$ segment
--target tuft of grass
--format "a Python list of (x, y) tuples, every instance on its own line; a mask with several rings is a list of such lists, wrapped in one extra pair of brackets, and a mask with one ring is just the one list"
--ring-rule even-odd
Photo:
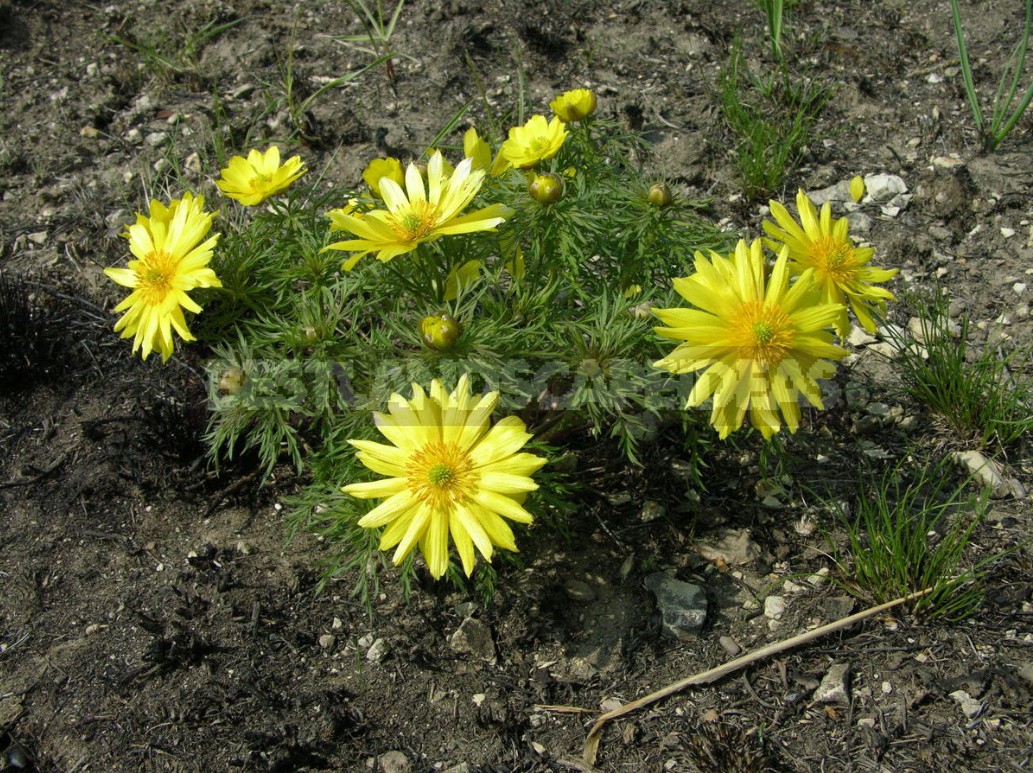
[(1033, 24), (1033, 0), (1026, 0), (1024, 25), (1018, 41), (999, 79), (990, 108), (989, 123), (985, 118), (977, 95), (970, 63), (959, 9), (958, 0), (950, 0), (952, 20), (958, 48), (963, 81), (973, 117), (984, 151), (993, 152), (1010, 133), (1033, 99), (1033, 83), (1019, 98), (1018, 85), (1023, 73)]
[(1033, 429), (1033, 390), (1028, 383), (1015, 379), (1012, 368), (1015, 353), (1006, 355), (992, 349), (985, 349), (977, 355), (969, 355), (969, 318), (961, 316), (957, 329), (952, 330), (947, 300), (942, 293), (930, 299), (915, 296), (910, 301), (920, 322), (921, 343), (917, 342), (907, 333), (892, 326), (886, 326), (886, 334), (899, 353), (894, 360), (899, 368), (905, 393), (937, 415), (952, 433), (981, 447), (996, 444), (1002, 447), (1012, 444)]
[(182, 78), (196, 85), (200, 84), (199, 62), (201, 53), (206, 45), (225, 32), (241, 23), (244, 19), (234, 19), (226, 22), (209, 21), (198, 29), (176, 31), (166, 27), (130, 32), (124, 36), (108, 35), (108, 39), (132, 50), (138, 54), (145, 69), (161, 82), (170, 83)]
[(811, 128), (831, 96), (831, 87), (811, 80), (794, 81), (784, 66), (765, 77), (752, 74), (744, 60), (740, 42), (736, 42), (729, 60), (720, 77), (720, 104), (727, 124), (738, 139), (734, 153), (744, 193), (750, 200), (775, 194), (790, 169), (796, 164), (809, 141)]
[(831, 503), (848, 538), (845, 551), (833, 545), (831, 552), (850, 592), (878, 604), (926, 589), (930, 592), (914, 603), (914, 612), (953, 621), (968, 617), (976, 610), (983, 598), (982, 586), (987, 566), (996, 556), (969, 567), (963, 567), (963, 560), (974, 531), (987, 512), (989, 490), (974, 495), (966, 490), (966, 481), (955, 487), (951, 485), (952, 474), (948, 463), (926, 464), (912, 469), (915, 459), (908, 458), (873, 481), (862, 479), (852, 515), (842, 504)]

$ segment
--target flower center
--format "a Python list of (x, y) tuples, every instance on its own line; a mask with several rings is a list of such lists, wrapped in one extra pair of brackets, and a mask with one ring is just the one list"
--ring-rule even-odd
[(407, 485), (416, 497), (436, 510), (451, 509), (457, 503), (466, 500), (471, 493), (474, 482), (471, 475), (473, 464), (468, 455), (453, 443), (436, 442), (425, 445), (414, 453), (407, 468)]
[(172, 255), (163, 251), (157, 251), (148, 255), (145, 261), (145, 265), (137, 271), (139, 282), (137, 289), (149, 305), (161, 305), (171, 289), (171, 282), (175, 275), (178, 262)]
[(791, 350), (795, 334), (795, 330), (791, 319), (780, 306), (767, 304), (759, 299), (745, 303), (731, 319), (732, 340), (740, 358), (752, 360), (761, 367), (765, 368), (777, 365)]
[(447, 465), (439, 463), (435, 465), (428, 470), (428, 479), (432, 484), (440, 487), (445, 486), (454, 479), (455, 475), (452, 469)]
[(768, 344), (774, 336), (775, 332), (770, 323), (763, 321), (759, 321), (754, 324), (753, 329), (753, 333), (756, 340), (761, 344)]
[(436, 224), (436, 211), (434, 205), (427, 201), (410, 202), (409, 208), (388, 215), (395, 232), (401, 240), (413, 242), (422, 239), (432, 232)]
[(531, 150), (531, 155), (538, 157), (542, 157), (550, 150), (550, 143), (547, 137), (535, 137), (531, 142), (530, 146)]
[(828, 236), (821, 236), (812, 242), (811, 252), (816, 268), (829, 274), (838, 281), (851, 278), (856, 271), (855, 254), (855, 249), (848, 241)]

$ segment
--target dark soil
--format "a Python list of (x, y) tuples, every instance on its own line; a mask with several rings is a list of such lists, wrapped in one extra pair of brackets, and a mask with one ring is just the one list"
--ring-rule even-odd
[[(732, 640), (747, 651), (862, 608), (838, 584), (804, 579), (832, 565), (822, 527), (835, 528), (809, 491), (829, 483), (849, 499), (862, 466), (905, 459), (909, 449), (960, 445), (889, 387), (892, 367), (866, 349), (842, 373), (841, 384), (866, 395), (862, 403), (841, 401), (786, 443), (784, 493), (766, 507), (756, 484), (769, 474), (752, 440), (716, 446), (699, 496), (682, 477), (675, 432), (661, 432), (642, 469), (626, 469), (617, 450), (583, 444), (576, 454), (583, 486), (568, 538), (536, 529), (521, 542), (524, 567), (501, 564), (498, 593), (490, 604), (422, 578), (408, 603), (387, 571), (371, 617), (349, 592), (356, 578), (345, 576), (318, 590), (324, 546), (305, 534), (285, 544), (282, 501), (301, 485), (286, 465), (262, 484), (253, 459), (211, 471), (199, 439), (207, 420), (198, 352), (166, 365), (139, 362), (111, 331), (118, 291), (100, 271), (125, 259), (121, 229), (148, 200), (211, 180), (217, 142), (233, 153), (278, 140), (333, 184), (353, 185), (372, 156), (418, 154), (452, 115), (473, 99), (471, 117), (484, 118), (478, 78), (496, 112), (513, 109), (524, 68), (528, 101), (540, 112), (559, 91), (586, 85), (599, 93), (601, 110), (656, 142), (655, 169), (685, 195), (710, 199), (714, 221), (758, 235), (763, 211), (740, 195), (715, 86), (737, 35), (754, 67), (769, 62), (762, 12), (751, 3), (686, 1), (410, 0), (394, 34), (394, 82), (382, 67), (315, 98), (297, 126), (280, 103), (290, 40), (298, 100), (370, 59), (333, 38), (362, 31), (347, 3), (188, 0), (179, 3), (0, 0), (0, 256), (6, 321), (0, 346), (0, 767), (14, 771), (576, 770), (593, 714), (730, 659)], [(999, 499), (975, 536), (972, 560), (1011, 550), (994, 567), (981, 611), (962, 623), (937, 622), (902, 610), (765, 662), (709, 687), (689, 690), (616, 723), (604, 735), (599, 770), (990, 771), (1028, 769), (1033, 753), (1033, 605), (1030, 500)], [(942, 286), (973, 323), (974, 346), (1018, 351), (1016, 377), (1030, 377), (1029, 288), (1033, 281), (1033, 123), (1027, 114), (995, 155), (981, 154), (962, 86), (946, 3), (838, 0), (794, 5), (785, 41), (795, 68), (838, 87), (781, 199), (862, 174), (899, 174), (914, 197), (896, 214), (866, 208), (878, 265), (902, 267), (896, 293)], [(977, 83), (987, 102), (1023, 18), (1020, 2), (963, 3)], [(706, 588), (711, 617), (698, 639), (665, 639), (645, 576), (664, 567)], [(742, 566), (706, 558), (695, 549), (728, 529), (747, 530), (756, 549)], [(840, 703), (818, 703), (813, 692), (834, 664), (849, 664), (849, 696)], [(1018, 481), (1033, 484), (1029, 446), (1018, 446), (1003, 459)], [(773, 592), (787, 599), (781, 620), (763, 615), (763, 597)], [(897, 409), (893, 419), (872, 424), (866, 406), (881, 401)], [(213, 38), (188, 45), (203, 27), (240, 21)], [(149, 66), (148, 44), (176, 64)]]

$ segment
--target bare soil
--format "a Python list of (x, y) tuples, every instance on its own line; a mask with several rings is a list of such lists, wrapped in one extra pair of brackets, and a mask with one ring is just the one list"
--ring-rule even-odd
[[(0, 768), (13, 771), (576, 770), (592, 714), (729, 659), (733, 642), (748, 651), (861, 608), (839, 585), (801, 579), (831, 565), (821, 527), (832, 525), (808, 491), (832, 483), (849, 499), (862, 466), (881, 456), (901, 460), (911, 448), (961, 445), (891, 389), (892, 367), (864, 349), (840, 378), (866, 399), (840, 402), (787, 442), (786, 487), (777, 507), (765, 506), (756, 485), (765, 474), (752, 441), (714, 448), (704, 493), (690, 497), (672, 433), (662, 433), (640, 469), (627, 467), (615, 449), (574, 442), (583, 489), (568, 537), (534, 530), (522, 543), (524, 567), (504, 566), (491, 604), (423, 579), (407, 603), (388, 572), (372, 617), (350, 596), (351, 576), (317, 589), (324, 546), (305, 534), (285, 543), (281, 501), (302, 483), (284, 466), (261, 486), (252, 459), (213, 472), (204, 460), (205, 388), (196, 371), (203, 352), (187, 350), (180, 363), (139, 362), (110, 330), (118, 291), (100, 272), (125, 258), (120, 231), (149, 197), (211, 181), (216, 142), (235, 152), (287, 138), (296, 128), (280, 106), (290, 40), (298, 47), (291, 66), (299, 100), (371, 58), (333, 38), (362, 31), (346, 3), (188, 0), (179, 3), (0, 0), (0, 272), (29, 281), (34, 317), (3, 342), (0, 407)], [(1030, 499), (999, 499), (974, 539), (973, 561), (1002, 551), (978, 616), (956, 624), (899, 615), (880, 618), (706, 687), (682, 693), (615, 724), (604, 736), (598, 770), (975, 771), (1027, 770), (1033, 753), (1033, 610)], [(751, 3), (686, 1), (410, 0), (393, 35), (395, 80), (381, 67), (314, 99), (291, 148), (331, 184), (354, 185), (370, 157), (417, 155), (456, 111), (473, 99), (472, 118), (484, 119), (477, 78), (496, 111), (512, 109), (524, 70), (528, 101), (542, 111), (557, 92), (582, 85), (598, 90), (602, 110), (656, 142), (656, 171), (685, 195), (710, 200), (713, 220), (757, 235), (763, 210), (740, 196), (715, 84), (737, 35), (755, 68), (769, 63), (761, 11)], [(956, 311), (971, 316), (975, 345), (1028, 352), (1033, 256), (1033, 122), (1027, 114), (995, 155), (981, 154), (961, 82), (948, 8), (942, 1), (802, 2), (791, 10), (786, 43), (794, 68), (838, 87), (782, 200), (861, 174), (899, 174), (914, 197), (897, 213), (866, 209), (879, 265), (902, 267), (895, 292), (947, 287)], [(1021, 3), (985, 0), (964, 5), (977, 82), (987, 101), (1022, 21)], [(706, 588), (711, 616), (699, 638), (665, 639), (645, 576), (663, 567)], [(747, 530), (756, 549), (741, 566), (708, 559), (695, 549), (729, 530)], [(849, 695), (840, 703), (818, 703), (813, 693), (833, 664), (849, 664)], [(142, 44), (165, 35), (176, 67), (148, 67)], [(1027, 444), (1003, 459), (1028, 489), (1033, 479)], [(781, 620), (763, 615), (763, 597), (772, 592), (787, 599)], [(880, 401), (898, 409), (896, 419), (873, 423), (866, 406)], [(198, 29), (240, 22), (189, 50)], [(1028, 357), (1019, 356), (1017, 377), (1031, 376)]]

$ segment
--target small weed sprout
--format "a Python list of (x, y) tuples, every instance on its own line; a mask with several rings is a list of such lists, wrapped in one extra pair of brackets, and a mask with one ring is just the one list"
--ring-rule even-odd
[(947, 463), (919, 466), (915, 472), (907, 472), (915, 464), (912, 458), (869, 482), (862, 478), (852, 514), (841, 504), (829, 503), (845, 530), (847, 540), (845, 549), (836, 546), (830, 534), (826, 533), (833, 557), (844, 578), (844, 585), (853, 594), (880, 603), (928, 589), (929, 593), (915, 602), (915, 612), (951, 620), (960, 620), (972, 614), (983, 599), (982, 582), (988, 560), (965, 569), (962, 562), (975, 530), (987, 512), (988, 491), (977, 494), (966, 493), (966, 481), (956, 487), (951, 487), (952, 474)]
[(990, 108), (990, 120), (986, 121), (976, 90), (960, 14), (958, 0), (950, 0), (952, 19), (958, 48), (963, 81), (976, 128), (984, 149), (992, 153), (1010, 133), (1033, 99), (1033, 84), (1019, 97), (1019, 81), (1024, 72), (1026, 57), (1033, 25), (1033, 0), (1026, 0), (1024, 25), (1018, 41), (999, 79)]
[[(386, 16), (382, 0), (376, 0), (375, 11), (363, 0), (347, 0), (349, 6), (359, 19), (365, 30), (365, 34), (336, 37), (332, 38), (340, 43), (351, 46), (370, 55), (376, 59), (375, 64), (384, 63), (390, 83), (393, 89), (396, 83), (396, 74), (393, 62), (394, 58), (400, 54), (392, 48), (391, 40), (399, 17), (405, 5), (406, 0), (399, 0), (390, 16)], [(364, 47), (367, 42), (369, 47)]]
[(198, 29), (175, 33), (164, 27), (145, 33), (131, 33), (126, 36), (113, 35), (107, 36), (111, 41), (127, 47), (138, 54), (144, 67), (157, 79), (164, 82), (171, 82), (181, 77), (196, 84), (200, 81), (198, 66), (201, 53), (206, 45), (225, 32), (240, 24), (244, 19), (235, 19), (221, 23), (211, 20)]
[(781, 44), (784, 15), (784, 5), (783, 0), (758, 0), (759, 5), (765, 13), (768, 33), (773, 55), (776, 61), (782, 62), (784, 58)]
[(947, 298), (939, 293), (931, 299), (916, 296), (910, 300), (919, 321), (920, 342), (906, 332), (893, 326), (885, 326), (884, 330), (897, 352), (894, 361), (899, 370), (905, 393), (935, 414), (951, 432), (965, 441), (984, 447), (995, 444), (1003, 448), (1011, 445), (1033, 429), (1033, 392), (1028, 383), (1017, 378), (1012, 368), (1014, 357), (988, 347), (974, 357), (969, 354), (969, 318), (963, 315), (955, 327), (949, 316)]

